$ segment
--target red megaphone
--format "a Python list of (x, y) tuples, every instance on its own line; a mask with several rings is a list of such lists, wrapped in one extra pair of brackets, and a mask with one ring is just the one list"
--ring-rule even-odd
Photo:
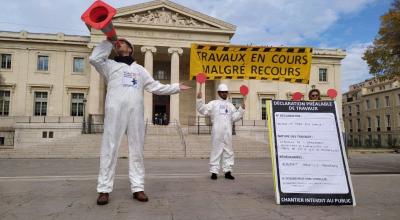
[(111, 6), (100, 0), (96, 0), (82, 15), (81, 18), (85, 23), (88, 26), (89, 30), (92, 28), (100, 30), (110, 39), (114, 41), (118, 40), (117, 39), (117, 36), (114, 28), (112, 23), (112, 19), (113, 17), (116, 13), (116, 9)]

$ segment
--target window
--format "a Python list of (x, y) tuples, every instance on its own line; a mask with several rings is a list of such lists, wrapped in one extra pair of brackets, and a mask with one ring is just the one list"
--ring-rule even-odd
[(170, 78), (171, 62), (159, 61), (157, 62), (155, 62), (153, 66), (153, 75), (154, 79), (159, 80), (169, 80)]
[(267, 111), (266, 104), (267, 100), (271, 100), (272, 99), (265, 98), (261, 98), (261, 119), (263, 120), (267, 120)]
[(348, 111), (350, 114), (352, 109), (351, 106), (348, 106)]
[(47, 92), (35, 92), (35, 98), (34, 103), (35, 101), (34, 114), (36, 116), (46, 116), (47, 114), (47, 96), (48, 98)]
[(380, 116), (376, 116), (376, 127), (380, 127)]
[(11, 54), (1, 54), (1, 69), (11, 69)]
[(391, 145), (395, 145), (393, 143), (394, 141), (392, 135), (393, 134), (388, 134), (387, 137), (387, 142), (389, 146)]
[(369, 117), (367, 117), (368, 124), (368, 128), (371, 128), (371, 118)]
[(379, 98), (375, 98), (375, 106), (377, 110), (379, 107)]
[(83, 73), (84, 71), (84, 58), (78, 57), (74, 57), (73, 64), (73, 72), (78, 73)]
[(49, 57), (47, 56), (39, 55), (38, 57), (37, 66), (37, 70), (40, 71), (48, 71), (48, 67)]
[(360, 112), (360, 106), (358, 105), (356, 105), (356, 111), (359, 112)]
[(377, 136), (377, 145), (380, 146), (382, 141), (381, 140), (381, 136), (379, 133)]
[(361, 128), (360, 123), (360, 119), (357, 119), (357, 130), (360, 130)]
[(389, 96), (385, 96), (385, 102), (387, 108), (388, 106), (389, 108), (390, 104)]
[(82, 93), (72, 93), (71, 104), (71, 116), (83, 116), (84, 100), (84, 94)]
[(349, 123), (350, 132), (352, 132), (353, 127), (352, 126), (352, 120), (350, 118)]
[(241, 105), (243, 101), (243, 98), (232, 98), (232, 104), (238, 109)]
[(4, 137), (0, 137), (0, 146), (4, 146), (5, 144), (5, 138)]
[(8, 91), (0, 90), (0, 116), (7, 116), (9, 115), (10, 97), (10, 91)]
[(386, 115), (386, 123), (387, 127), (391, 127), (391, 120), (390, 122), (391, 116), (390, 115)]
[(327, 82), (327, 69), (325, 68), (320, 68), (319, 71), (319, 81), (322, 82)]
[(169, 78), (167, 72), (163, 70), (157, 70), (159, 71), (155, 72), (154, 79), (159, 80), (168, 80)]
[(367, 98), (366, 103), (366, 109), (369, 110), (370, 108), (370, 102)]
[(48, 131), (43, 131), (42, 134), (42, 138), (53, 138), (54, 134), (54, 132), (52, 131), (46, 132)]
[(398, 94), (398, 103), (400, 106), (400, 94)]

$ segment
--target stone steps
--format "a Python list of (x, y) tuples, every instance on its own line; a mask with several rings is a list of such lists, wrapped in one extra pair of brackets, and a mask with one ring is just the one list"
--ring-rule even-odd
[[(182, 143), (179, 134), (175, 126), (148, 126), (145, 142), (144, 151), (145, 158), (208, 158), (211, 150), (211, 135), (205, 135), (187, 134), (187, 130), (183, 129), (186, 147)], [(99, 158), (102, 134), (84, 134), (75, 137), (71, 137), (60, 139), (54, 139), (40, 143), (36, 143), (29, 147), (18, 148), (14, 149), (0, 149), (0, 158)], [(233, 146), (235, 154), (237, 158), (264, 158), (269, 156), (269, 149), (265, 140), (259, 138), (255, 138), (247, 134), (243, 135), (239, 134), (233, 136)], [(126, 136), (122, 139), (118, 154), (120, 157), (128, 157), (128, 145)]]

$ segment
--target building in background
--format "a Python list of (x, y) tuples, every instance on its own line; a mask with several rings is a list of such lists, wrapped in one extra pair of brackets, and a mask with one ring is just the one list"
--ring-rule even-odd
[[(89, 129), (93, 129), (96, 121), (100, 121), (104, 113), (104, 104), (106, 88), (103, 78), (89, 65), (88, 58), (94, 47), (106, 37), (99, 31), (93, 29), (89, 36), (72, 36), (61, 33), (55, 34), (19, 32), (0, 32), (0, 54), (1, 62), (0, 73), (6, 81), (0, 87), (0, 145), (13, 145), (12, 140), (17, 144), (29, 144), (40, 139), (78, 135), (81, 131), (84, 120), (90, 120)], [(118, 35), (132, 42), (134, 46), (134, 55), (137, 62), (145, 67), (155, 78), (163, 83), (171, 83), (182, 82), (194, 88), (188, 92), (167, 96), (159, 96), (146, 93), (144, 98), (145, 108), (145, 118), (150, 125), (154, 120), (156, 115), (163, 115), (163, 124), (179, 122), (184, 125), (188, 124), (191, 118), (196, 118), (195, 101), (197, 86), (194, 80), (189, 80), (190, 48), (192, 43), (203, 44), (229, 44), (236, 30), (236, 26), (203, 14), (167, 0), (158, 0), (117, 9), (119, 10), (113, 20)], [(341, 68), (341, 61), (345, 56), (345, 51), (337, 49), (313, 49), (310, 84), (292, 84), (285, 82), (248, 80), (222, 81), (230, 86), (232, 103), (241, 103), (240, 86), (244, 84), (250, 88), (244, 120), (266, 120), (266, 101), (272, 99), (291, 99), (291, 93), (300, 92), (306, 96), (313, 86), (320, 90), (323, 98), (327, 99), (326, 90), (333, 88), (340, 92)], [(206, 102), (215, 99), (217, 86), (221, 81), (209, 81), (204, 88)], [(336, 99), (340, 111), (341, 109), (341, 94)]]
[(343, 117), (348, 146), (357, 146), (392, 147), (400, 145), (400, 77), (389, 79), (383, 79), (373, 78), (360, 83), (349, 86), (349, 91), (343, 94)]

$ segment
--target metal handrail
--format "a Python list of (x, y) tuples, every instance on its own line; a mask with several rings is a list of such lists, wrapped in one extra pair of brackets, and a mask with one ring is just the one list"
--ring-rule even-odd
[[(84, 116), (8, 116), (8, 118), (13, 118), (14, 121), (15, 119), (15, 123), (82, 123), (83, 121), (83, 117)], [(73, 120), (62, 120), (69, 118), (70, 118)], [(76, 118), (82, 119), (82, 120), (76, 120)], [(36, 120), (31, 120), (34, 118)]]
[(181, 144), (183, 145), (184, 149), (184, 155), (186, 158), (187, 154), (187, 148), (186, 143), (182, 129), (179, 122), (177, 122), (179, 121), (175, 119), (175, 125), (177, 129), (179, 136), (181, 140)]
[(145, 136), (147, 134), (148, 124), (148, 118), (146, 118), (145, 125)]

